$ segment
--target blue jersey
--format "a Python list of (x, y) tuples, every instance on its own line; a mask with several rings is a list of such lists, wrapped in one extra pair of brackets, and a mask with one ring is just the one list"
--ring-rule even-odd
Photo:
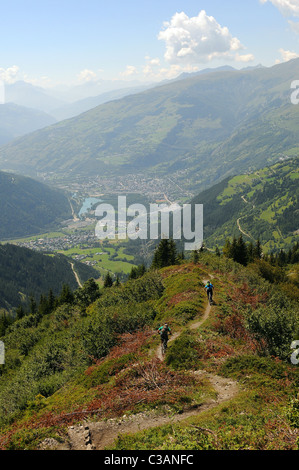
[(215, 287), (211, 284), (207, 284), (205, 287), (206, 289), (211, 290)]

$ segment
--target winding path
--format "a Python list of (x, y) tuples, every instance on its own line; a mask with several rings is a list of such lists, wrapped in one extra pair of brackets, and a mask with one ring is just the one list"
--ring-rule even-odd
[(82, 284), (78, 275), (74, 268), (74, 263), (71, 263), (72, 270), (75, 277), (78, 285), (79, 285), (80, 288), (82, 288)]
[[(255, 241), (255, 239), (249, 234), (242, 230), (240, 223), (240, 220), (247, 217), (248, 216), (244, 216), (237, 219), (237, 225), (240, 232), (245, 236)], [(243, 194), (241, 197), (241, 199), (246, 203), (244, 204), (249, 204), (249, 203), (245, 198)], [(254, 204), (253, 206), (252, 204), (253, 209), (255, 208)]]
[[(89, 422), (76, 426), (71, 426), (68, 430), (68, 443), (58, 446), (58, 450), (102, 450), (111, 445), (119, 435), (129, 433), (135, 433), (139, 431), (171, 423), (175, 423), (197, 415), (233, 398), (238, 393), (239, 389), (237, 382), (232, 380), (215, 375), (203, 370), (194, 371), (195, 375), (207, 378), (217, 394), (217, 398), (208, 400), (199, 407), (173, 416), (165, 415), (158, 415), (154, 412), (148, 412), (131, 415), (105, 421)], [(200, 320), (192, 323), (189, 327), (192, 330), (199, 328), (209, 317), (211, 310), (211, 306), (207, 304), (204, 314)], [(160, 344), (156, 351), (157, 357), (162, 360)], [(182, 332), (177, 332), (171, 337), (170, 341), (174, 341)], [(207, 283), (206, 279), (201, 282)]]

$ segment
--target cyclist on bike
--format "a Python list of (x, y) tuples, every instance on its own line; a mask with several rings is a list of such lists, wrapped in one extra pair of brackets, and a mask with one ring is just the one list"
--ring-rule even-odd
[(168, 335), (171, 334), (171, 331), (167, 323), (166, 323), (158, 329), (158, 333), (159, 333), (161, 338), (161, 342), (164, 347), (164, 350), (166, 350), (167, 346), (168, 338), (169, 340)]
[(211, 304), (213, 301), (213, 291), (214, 287), (209, 280), (208, 282), (207, 280), (207, 283), (205, 287), (207, 294), (208, 299)]

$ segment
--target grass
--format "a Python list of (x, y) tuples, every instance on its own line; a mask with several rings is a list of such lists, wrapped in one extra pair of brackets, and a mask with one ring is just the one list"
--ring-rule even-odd
[[(139, 331), (123, 334), (107, 355), (80, 371), (62, 387), (48, 398), (38, 397), (23, 411), (13, 425), (2, 431), (8, 441), (1, 446), (16, 448), (26, 446), (34, 448), (48, 435), (58, 435), (65, 438), (66, 426), (86, 419), (101, 419), (152, 411), (177, 415), (193, 407), (199, 407), (197, 415), (179, 423), (174, 423), (118, 437), (111, 449), (124, 450), (146, 449), (155, 450), (297, 450), (297, 431), (293, 429), (287, 419), (289, 400), (298, 392), (299, 376), (298, 368), (276, 358), (260, 356), (257, 343), (247, 330), (244, 318), (245, 312), (253, 311), (265, 303), (263, 282), (252, 275), (243, 267), (223, 258), (202, 254), (199, 264), (186, 263), (161, 270), (164, 288), (161, 298), (149, 301), (156, 313), (152, 325)], [(217, 396), (207, 377), (194, 375), (193, 371), (198, 369), (237, 381), (239, 385), (239, 393), (228, 401), (200, 413), (200, 406)], [(169, 345), (165, 360), (162, 364), (153, 356), (159, 343), (155, 329), (165, 319), (170, 320), (171, 327), (182, 334)], [(212, 308), (208, 321), (192, 332), (188, 327), (195, 318), (200, 319), (206, 304), (206, 297), (201, 281), (207, 277), (213, 273), (216, 306)], [(186, 313), (186, 298), (195, 309)]]
[[(134, 260), (134, 256), (125, 253), (125, 247), (121, 245), (125, 242), (114, 240), (109, 242), (109, 246), (100, 244), (95, 248), (84, 244), (64, 250), (58, 250), (55, 252), (63, 254), (71, 258), (75, 258), (76, 255), (85, 256), (83, 262), (88, 261), (96, 261), (96, 263), (93, 267), (99, 271), (101, 275), (105, 276), (108, 271), (115, 273), (122, 273), (129, 274), (133, 266), (136, 266), (131, 262)], [(74, 232), (70, 230), (66, 230), (62, 232), (51, 232), (39, 235), (14, 240), (10, 243), (27, 243), (41, 239), (62, 238)], [(122, 258), (122, 260), (110, 258), (117, 255), (117, 258)], [(104, 254), (97, 255), (101, 252)]]
[[(39, 239), (52, 238), (58, 238), (64, 236), (65, 236), (66, 232), (60, 232), (56, 231), (54, 232), (50, 232), (32, 236), (27, 237), (23, 238), (14, 239), (9, 242), (12, 243), (24, 243), (32, 241), (35, 241)], [(0, 243), (7, 243), (7, 241), (3, 242)]]
[[(124, 272), (126, 274), (130, 273), (131, 270), (134, 265), (128, 261), (134, 261), (134, 256), (130, 255), (124, 253), (124, 247), (119, 247), (115, 245), (108, 248), (107, 246), (103, 247), (91, 248), (87, 246), (82, 246), (74, 248), (67, 250), (59, 251), (62, 253), (73, 258), (77, 255), (82, 255), (87, 257), (82, 261), (96, 261), (94, 268), (98, 269), (100, 272), (109, 271), (116, 273)], [(126, 261), (120, 260), (114, 260), (109, 258), (113, 255), (117, 255), (118, 258), (122, 258)]]
[(285, 407), (285, 399), (290, 390), (290, 382), (292, 382), (291, 388), (295, 389), (297, 382), (289, 367), (270, 359), (261, 359), (250, 356), (225, 361), (221, 373), (239, 380), (241, 391), (235, 398), (208, 411), (204, 412), (181, 423), (166, 425), (137, 433), (120, 436), (110, 450), (139, 450), (143, 449), (152, 450), (286, 450), (297, 449), (296, 441), (297, 435), (291, 428), (287, 421)]

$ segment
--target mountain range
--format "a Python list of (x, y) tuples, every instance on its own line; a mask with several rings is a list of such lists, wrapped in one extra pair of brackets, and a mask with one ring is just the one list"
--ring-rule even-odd
[(60, 222), (72, 217), (71, 208), (67, 197), (62, 191), (51, 188), (47, 185), (29, 178), (14, 174), (4, 172), (0, 172), (0, 240), (22, 237), (40, 233), (54, 227), (57, 228)]
[(299, 58), (270, 68), (261, 68), (238, 71), (221, 71), (201, 74), (155, 87), (145, 91), (103, 104), (80, 115), (34, 132), (18, 139), (0, 149), (0, 167), (33, 176), (41, 172), (63, 175), (70, 173), (82, 176), (134, 173), (141, 171), (157, 175), (174, 174), (182, 185), (198, 192), (222, 180), (227, 176), (259, 168), (275, 162), (283, 155), (295, 155), (299, 153), (298, 129), (299, 119), (299, 107), (291, 103), (291, 84), (299, 75)]
[(45, 112), (11, 103), (6, 103), (4, 104), (0, 104), (0, 145), (3, 145), (19, 137), (55, 123), (56, 119)]
[(110, 91), (105, 92), (95, 96), (92, 96), (77, 100), (71, 103), (64, 104), (64, 105), (58, 108), (53, 110), (51, 113), (55, 118), (58, 121), (74, 117), (80, 114), (107, 102), (123, 98), (123, 97), (141, 92), (150, 87), (150, 86), (137, 86), (135, 87), (128, 87)]
[(21, 80), (14, 83), (5, 85), (5, 102), (12, 103), (17, 105), (35, 109), (47, 113), (51, 113), (51, 111), (58, 107), (62, 106), (66, 102), (65, 100), (51, 95), (43, 88)]

